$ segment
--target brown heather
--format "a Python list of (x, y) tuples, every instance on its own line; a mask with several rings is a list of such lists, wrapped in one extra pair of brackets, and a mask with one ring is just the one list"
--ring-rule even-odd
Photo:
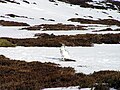
[[(113, 87), (117, 89), (120, 89), (120, 72), (114, 71), (104, 71), (94, 72), (93, 74), (87, 75), (80, 73), (75, 73), (75, 70), (72, 68), (68, 67), (65, 68), (59, 67), (59, 65), (52, 63), (43, 63), (35, 61), (33, 62), (28, 62), (16, 60), (11, 60), (2, 55), (0, 55), (0, 90), (39, 90), (43, 88), (63, 87), (76, 86), (80, 86), (81, 88), (85, 87), (84, 88), (90, 87), (88, 88), (96, 87), (96, 89), (95, 90), (109, 90), (104, 88), (106, 88)], [(101, 88), (102, 86), (102, 89)]]

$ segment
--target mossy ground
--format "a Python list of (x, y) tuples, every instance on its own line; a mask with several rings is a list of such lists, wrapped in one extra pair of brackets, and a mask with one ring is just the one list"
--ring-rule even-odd
[(12, 43), (5, 39), (0, 39), (0, 47), (15, 47), (16, 45)]

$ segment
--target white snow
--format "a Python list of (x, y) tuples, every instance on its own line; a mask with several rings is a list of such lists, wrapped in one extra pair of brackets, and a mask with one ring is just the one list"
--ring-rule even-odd
[(95, 71), (106, 70), (114, 70), (119, 71), (120, 69), (120, 54), (119, 56), (120, 50), (120, 44), (101, 44), (97, 44), (93, 47), (67, 47), (65, 48), (69, 51), (71, 58), (76, 60), (76, 62), (68, 62), (60, 61), (61, 55), (58, 47), (25, 47), (16, 47), (14, 48), (10, 47), (8, 48), (0, 47), (0, 54), (2, 54), (10, 58), (20, 60), (25, 60), (29, 62), (32, 61), (49, 62), (51, 62), (59, 64), (63, 67), (73, 67), (76, 71), (77, 72), (82, 72), (87, 74), (92, 73)]
[[(111, 15), (114, 19), (120, 20), (120, 15), (117, 10), (102, 10), (87, 8), (83, 8), (77, 5), (73, 5), (67, 4), (63, 2), (58, 2), (57, 0), (54, 4), (54, 2), (49, 2), (49, 0), (35, 0), (33, 1), (37, 4), (31, 4), (34, 2), (31, 0), (29, 0), (30, 4), (28, 4), (21, 1), (23, 0), (16, 0), (16, 1), (21, 3), (19, 4), (21, 5), (8, 2), (7, 4), (5, 3), (0, 3), (0, 16), (4, 16), (6, 18), (0, 17), (0, 20), (16, 21), (19, 22), (25, 22), (31, 25), (41, 24), (46, 23), (51, 23), (51, 24), (55, 23), (59, 23), (80, 25), (80, 23), (71, 22), (67, 21), (69, 19), (74, 17), (75, 18), (81, 18), (94, 19), (95, 20), (99, 18), (103, 19), (111, 17), (107, 17)], [(46, 33), (50, 34), (52, 33), (56, 35), (67, 35), (84, 34), (88, 33), (97, 34), (95, 33), (99, 34), (114, 33), (120, 33), (120, 31), (115, 31), (93, 32), (91, 31), (95, 30), (99, 30), (107, 28), (120, 28), (120, 27), (116, 26), (97, 25), (96, 25), (82, 24), (81, 25), (89, 26), (86, 28), (89, 30), (83, 30), (77, 31), (79, 30), (63, 31), (54, 31), (56, 30), (50, 31), (35, 31), (19, 30), (20, 27), (4, 27), (0, 26), (0, 37), (4, 37), (19, 38), (30, 38), (34, 37), (34, 34), (37, 33)], [(35, 18), (33, 19), (21, 18), (17, 17), (13, 18), (9, 17), (10, 16), (5, 16), (6, 14), (13, 14), (21, 16), (26, 16), (29, 18)], [(51, 19), (55, 20), (55, 22), (48, 21), (40, 19), (40, 18)], [(109, 15), (108, 15), (102, 12), (105, 12), (109, 14)], [(59, 5), (55, 5), (56, 2)], [(76, 12), (79, 15), (75, 15)], [(88, 17), (90, 16), (94, 17), (92, 18)]]
[(4, 37), (17, 38), (36, 38), (33, 36), (37, 33), (45, 33), (52, 34), (53, 33), (55, 35), (69, 35), (84, 34), (100, 34), (115, 33), (113, 34), (118, 33), (120, 33), (120, 31), (107, 31), (97, 32), (93, 32), (91, 31), (105, 29), (106, 28), (110, 28), (115, 29), (120, 28), (120, 27), (114, 26), (108, 27), (110, 26), (95, 26), (89, 25), (88, 30), (76, 30), (62, 31), (54, 31), (56, 30), (50, 31), (41, 31), (39, 30), (35, 31), (21, 30), (20, 29), (24, 27), (6, 27), (0, 26), (0, 37)]
[(33, 37), (34, 39), (34, 34), (36, 33), (25, 30), (18, 30), (23, 27), (4, 27), (0, 26), (0, 37), (4, 37), (17, 38), (29, 38)]
[[(80, 23), (75, 23), (67, 21), (68, 19), (73, 18), (78, 18), (95, 19), (108, 19), (108, 18), (110, 19), (111, 18), (107, 16), (111, 16), (115, 19), (120, 20), (120, 15), (118, 11), (116, 10), (102, 10), (87, 8), (83, 8), (77, 5), (72, 5), (61, 2), (56, 1), (56, 3), (50, 2), (48, 1), (50, 0), (34, 0), (35, 3), (36, 1), (36, 5), (34, 4), (29, 4), (25, 3), (20, 0), (15, 0), (18, 2), (20, 2), (20, 6), (19, 4), (10, 3), (4, 4), (5, 3), (0, 3), (0, 16), (5, 16), (7, 14), (13, 14), (21, 16), (26, 16), (30, 18), (34, 18), (35, 19), (20, 18), (18, 17), (14, 18), (8, 17), (6, 18), (0, 17), (0, 20), (5, 20), (14, 21), (25, 22), (32, 25), (43, 23), (69, 23), (78, 24)], [(55, 22), (49, 21), (45, 21), (40, 19), (40, 18), (51, 19), (55, 20)], [(28, 0), (32, 3), (34, 2), (32, 0)], [(108, 14), (108, 15), (104, 13), (103, 12), (109, 13)], [(88, 16), (92, 16), (93, 18), (88, 17)], [(79, 15), (75, 15), (76, 12)], [(57, 3), (59, 5), (54, 5)]]
[[(91, 90), (91, 88), (83, 88), (79, 89), (79, 86), (72, 86), (70, 87), (65, 87), (53, 88), (46, 88), (42, 90)], [(111, 88), (109, 89), (111, 90), (115, 90), (117, 89)]]
[[(90, 88), (83, 88), (79, 89), (79, 87), (77, 86), (73, 86), (75, 87), (65, 87), (53, 88), (47, 88), (42, 90), (90, 90), (92, 89)], [(111, 90), (115, 90), (117, 89), (111, 88), (109, 89)]]
[[(0, 16), (6, 16), (4, 17), (0, 17), (0, 20), (23, 22), (27, 23), (31, 25), (43, 24), (43, 23), (47, 24), (62, 23), (67, 24), (82, 25), (86, 25), (88, 30), (84, 30), (78, 31), (80, 30), (62, 31), (54, 31), (56, 30), (50, 31), (36, 31), (18, 30), (23, 27), (6, 27), (0, 26), (0, 37), (22, 38), (35, 38), (34, 35), (36, 33), (46, 33), (50, 34), (52, 33), (56, 35), (67, 35), (84, 34), (89, 33), (96, 34), (116, 33), (120, 33), (120, 31), (114, 31), (94, 32), (91, 31), (95, 30), (99, 30), (107, 28), (111, 28), (113, 29), (120, 28), (120, 27), (116, 26), (97, 25), (82, 24), (74, 22), (70, 22), (66, 20), (73, 18), (81, 18), (98, 20), (99, 19), (112, 19), (108, 16), (112, 16), (114, 20), (115, 19), (120, 21), (120, 13), (116, 10), (110, 10), (112, 9), (106, 10), (102, 10), (87, 8), (83, 8), (77, 5), (72, 5), (61, 2), (56, 1), (55, 3), (51, 2), (48, 1), (50, 0), (29, 0), (30, 4), (25, 3), (20, 0), (16, 0), (16, 1), (21, 3), (19, 4), (21, 5), (8, 2), (7, 4), (5, 3), (0, 3)], [(93, 47), (66, 47), (70, 54), (71, 58), (76, 60), (76, 62), (70, 62), (60, 61), (61, 57), (59, 49), (59, 47), (7, 47), (0, 47), (0, 54), (10, 58), (13, 59), (21, 60), (25, 60), (28, 62), (33, 61), (48, 62), (52, 62), (58, 64), (62, 67), (73, 67), (76, 71), (77, 73), (81, 72), (87, 74), (93, 73), (94, 71), (107, 70), (113, 70), (120, 71), (120, 44), (108, 44), (110, 45), (102, 44), (95, 44), (95, 46)], [(76, 87), (72, 86), (67, 88), (66, 87), (52, 88), (42, 89), (45, 90), (79, 90), (77, 85)], [(27, 16), (28, 18), (21, 18), (17, 17), (13, 18), (5, 15), (8, 14), (13, 14), (21, 16)], [(90, 88), (82, 88), (84, 89), (79, 89), (82, 90), (90, 90)], [(46, 21), (50, 19), (56, 20), (55, 21), (55, 22), (50, 21)], [(43, 20), (39, 18), (45, 18), (46, 20)], [(90, 18), (89, 16), (93, 17), (94, 18)], [(34, 3), (35, 1), (36, 5), (32, 3)], [(114, 89), (109, 89), (112, 90), (116, 90)], [(30, 19), (30, 18), (32, 18), (34, 19)], [(54, 4), (59, 4), (57, 5)], [(75, 14), (77, 13), (78, 15)]]
[[(42, 90), (80, 90), (78, 88), (80, 87), (78, 86), (74, 87), (70, 86), (72, 87), (65, 87), (53, 88), (47, 88)], [(83, 90), (87, 90), (87, 88), (85, 89), (80, 89)], [(90, 90), (89, 88), (88, 90)]]

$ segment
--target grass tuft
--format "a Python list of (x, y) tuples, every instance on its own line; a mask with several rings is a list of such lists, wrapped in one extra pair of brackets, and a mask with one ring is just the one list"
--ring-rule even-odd
[(15, 47), (16, 45), (12, 43), (5, 39), (0, 39), (0, 47)]

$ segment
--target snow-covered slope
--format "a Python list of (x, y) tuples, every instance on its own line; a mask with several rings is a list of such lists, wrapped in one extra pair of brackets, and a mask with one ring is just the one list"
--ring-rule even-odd
[[(36, 33), (45, 33), (52, 34), (53, 33), (55, 35), (69, 35), (84, 34), (103, 34), (112, 33), (117, 34), (115, 33), (120, 33), (120, 31), (105, 31), (97, 32), (93, 32), (91, 31), (98, 30), (108, 28), (108, 26), (98, 26), (100, 27), (96, 26), (98, 27), (93, 26), (89, 26), (88, 29), (89, 30), (77, 30), (63, 31), (53, 31), (55, 30), (51, 31), (39, 31), (41, 30), (34, 31), (22, 30), (18, 30), (22, 27), (7, 27), (9, 26), (6, 27), (0, 26), (0, 37), (4, 37), (15, 38), (37, 38), (35, 37), (34, 37)], [(115, 29), (119, 27), (116, 26), (112, 26), (109, 28)]]
[[(9, 2), (5, 3), (0, 3), (0, 20), (4, 20), (21, 22), (25, 22), (32, 25), (43, 23), (65, 23), (80, 24), (78, 23), (77, 23), (66, 21), (71, 18), (75, 18), (102, 19), (111, 18), (108, 16), (112, 16), (114, 20), (115, 19), (120, 20), (120, 14), (118, 10), (110, 10), (112, 9), (105, 10), (99, 9), (85, 8), (81, 7), (78, 5), (73, 5), (67, 4), (63, 2), (55, 1), (56, 2), (51, 2), (48, 0), (33, 0), (35, 1), (29, 0), (29, 4), (22, 0), (15, 0), (15, 1), (20, 3), (18, 4)], [(60, 64), (63, 66), (70, 66), (72, 65), (75, 70), (79, 72), (92, 73), (90, 72), (97, 71), (107, 69), (115, 70), (119, 70), (119, 58), (120, 56), (118, 55), (120, 50), (119, 51), (119, 47), (115, 48), (117, 47), (113, 45), (109, 47), (103, 45), (103, 47), (85, 48), (80, 47), (72, 49), (71, 47), (71, 49), (72, 51), (76, 58), (74, 59), (77, 59), (77, 63), (72, 63), (71, 65), (71, 62), (66, 64), (66, 62), (60, 62), (53, 59), (52, 58), (53, 61), (52, 62)], [(54, 53), (54, 48), (50, 48), (51, 50), (53, 52), (48, 53), (49, 49), (48, 51), (47, 48), (34, 47), (32, 48), (22, 47), (18, 47), (14, 48), (0, 48), (0, 54), (3, 54), (11, 58), (26, 60), (41, 60), (45, 59), (46, 60), (51, 61), (51, 59), (41, 58), (40, 55), (42, 55), (44, 52), (45, 57), (54, 56), (54, 57), (58, 57), (60, 55), (55, 55), (59, 53), (60, 52), (56, 52), (56, 48), (55, 51), (56, 53)], [(106, 28), (106, 26), (96, 27), (88, 25), (88, 31), (41, 31), (31, 31), (23, 30), (25, 31), (19, 30), (19, 27), (4, 27), (0, 26), (0, 37), (23, 38), (28, 38), (33, 37), (35, 33), (54, 33), (55, 35), (72, 34), (80, 34), (93, 33), (97, 33), (95, 32), (91, 32), (93, 28), (97, 30)], [(83, 66), (86, 65), (86, 61), (87, 63), (88, 69), (85, 68), (87, 67), (82, 67), (86, 69), (78, 69), (80, 68), (78, 64), (83, 64)], [(6, 15), (11, 14), (17, 15), (17, 17), (11, 17)], [(115, 32), (113, 33), (119, 33), (119, 31)], [(36, 52), (38, 52), (41, 54), (36, 54)], [(113, 28), (117, 28), (116, 26), (112, 27)], [(42, 53), (42, 50), (46, 50), (44, 51)], [(28, 57), (30, 54), (30, 57), (29, 59)], [(104, 32), (107, 33), (111, 33), (109, 32)], [(34, 55), (35, 53), (35, 56), (31, 56), (32, 55)], [(35, 48), (35, 52), (33, 52), (34, 50)], [(95, 64), (92, 66), (90, 65)], [(88, 61), (92, 60), (91, 61), (91, 62)], [(110, 63), (108, 62), (109, 60), (110, 62)], [(98, 65), (99, 63), (100, 65), (100, 66)], [(102, 32), (97, 32), (100, 33)], [(100, 50), (99, 52), (97, 51)], [(32, 51), (31, 53), (29, 52)], [(115, 59), (114, 61), (112, 60)], [(95, 65), (97, 64), (98, 66)], [(4, 1), (6, 0), (2, 0)], [(104, 48), (104, 52), (103, 50)], [(111, 56), (112, 54), (112, 58)]]
[[(110, 10), (112, 9), (104, 10), (87, 8), (83, 8), (78, 5), (73, 5), (67, 4), (63, 2), (55, 1), (56, 2), (51, 2), (48, 0), (37, 0), (31, 1), (33, 0), (26, 0), (30, 3), (23, 2), (23, 0), (16, 0), (14, 1), (21, 3), (19, 4), (9, 2), (5, 3), (0, 3), (0, 20), (16, 21), (21, 22), (25, 22), (32, 25), (43, 23), (73, 23), (71, 22), (66, 21), (71, 18), (79, 18), (96, 19), (111, 19), (111, 16), (114, 19), (120, 20), (120, 12), (119, 14), (118, 10)], [(20, 16), (24, 16), (28, 18), (20, 17), (13, 17), (15, 18), (5, 15), (7, 14), (12, 14)]]
[[(83, 88), (79, 89), (79, 87), (75, 86), (77, 87), (65, 87), (53, 88), (47, 88), (42, 90), (91, 90), (91, 88)], [(109, 89), (111, 90), (115, 90), (117, 89), (111, 88)]]
[(1, 47), (0, 50), (0, 54), (4, 55), (12, 59), (20, 60), (33, 61), (48, 62), (57, 63), (55, 64), (60, 64), (60, 66), (65, 67), (73, 67), (76, 71), (77, 72), (81, 72), (87, 74), (93, 73), (94, 71), (107, 70), (114, 70), (119, 71), (120, 69), (120, 54), (119, 56), (120, 50), (120, 46), (119, 44), (115, 45), (109, 44), (111, 45), (104, 44), (98, 45), (100, 44), (97, 44), (93, 47), (66, 47), (67, 51), (68, 50), (70, 55), (72, 59), (76, 60), (76, 62), (69, 62), (61, 61), (60, 59), (61, 57), (59, 47), (40, 47), (11, 47), (7, 48)]

